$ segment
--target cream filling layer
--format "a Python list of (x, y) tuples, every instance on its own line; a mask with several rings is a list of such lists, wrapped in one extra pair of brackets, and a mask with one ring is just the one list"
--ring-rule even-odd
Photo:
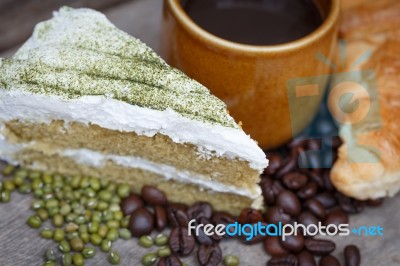
[(126, 132), (134, 132), (140, 135), (153, 136), (158, 133), (169, 136), (175, 143), (189, 143), (198, 146), (198, 153), (205, 157), (216, 156), (247, 161), (250, 167), (261, 173), (268, 163), (264, 153), (251, 138), (240, 129), (232, 128), (209, 124), (189, 119), (170, 109), (162, 111), (145, 108), (102, 96), (84, 96), (77, 99), (65, 99), (53, 95), (49, 96), (36, 94), (19, 90), (7, 90), (0, 88), (0, 124), (14, 119), (36, 123), (49, 123), (54, 120), (62, 120), (66, 122), (80, 122), (86, 124), (95, 124), (108, 129)]
[[(255, 184), (253, 189), (242, 189), (217, 182), (211, 180), (206, 176), (186, 171), (179, 170), (172, 166), (163, 164), (155, 163), (142, 158), (130, 156), (124, 156), (109, 154), (106, 155), (101, 153), (86, 149), (66, 149), (64, 150), (54, 150), (52, 154), (56, 154), (73, 159), (77, 163), (98, 168), (104, 167), (109, 160), (121, 166), (129, 168), (138, 168), (155, 173), (164, 177), (168, 180), (172, 179), (184, 183), (195, 184), (203, 188), (219, 192), (238, 194), (253, 199), (257, 199), (261, 194), (261, 189)], [(35, 143), (27, 144), (9, 144), (5, 137), (0, 134), (0, 157), (4, 158), (11, 163), (19, 163), (15, 160), (15, 156), (20, 152), (25, 149), (35, 145)]]

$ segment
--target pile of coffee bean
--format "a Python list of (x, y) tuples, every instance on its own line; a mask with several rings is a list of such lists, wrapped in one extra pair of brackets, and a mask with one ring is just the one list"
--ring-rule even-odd
[[(330, 169), (307, 167), (303, 168), (299, 167), (299, 161), (306, 161), (308, 166), (319, 166), (321, 158), (317, 154), (309, 151), (318, 151), (322, 149), (320, 141), (314, 140), (295, 139), (284, 148), (268, 154), (270, 164), (263, 175), (260, 184), (267, 209), (264, 222), (276, 224), (280, 221), (284, 224), (297, 222), (306, 226), (312, 224), (317, 225), (320, 221), (324, 226), (348, 223), (349, 215), (361, 212), (365, 206), (378, 206), (382, 204), (383, 200), (360, 201), (347, 197), (336, 190), (330, 180)], [(265, 251), (272, 256), (267, 265), (317, 265), (314, 256), (321, 257), (319, 264), (323, 266), (333, 266), (340, 265), (339, 260), (330, 254), (336, 247), (334, 242), (300, 234), (296, 236), (290, 236), (284, 241), (277, 237), (268, 237), (263, 240)], [(360, 265), (360, 252), (356, 246), (347, 246), (345, 250), (345, 257), (346, 265)], [(341, 145), (340, 139), (336, 137), (332, 142), (332, 157), (335, 161), (337, 148)]]

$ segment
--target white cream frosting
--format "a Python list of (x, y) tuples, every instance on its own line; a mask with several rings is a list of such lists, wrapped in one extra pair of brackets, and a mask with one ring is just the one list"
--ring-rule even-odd
[[(243, 188), (242, 189), (210, 180), (208, 177), (195, 173), (179, 170), (172, 166), (152, 162), (145, 159), (131, 156), (124, 156), (109, 154), (104, 154), (86, 149), (66, 149), (64, 150), (54, 150), (52, 153), (71, 158), (78, 163), (98, 168), (102, 167), (109, 161), (128, 168), (138, 168), (155, 173), (164, 177), (168, 180), (171, 179), (176, 180), (180, 182), (194, 184), (202, 188), (209, 189), (218, 192), (238, 194), (253, 199), (257, 199), (261, 194), (259, 186), (255, 184), (252, 190)], [(12, 163), (17, 163), (14, 158), (16, 154), (22, 150), (35, 145), (34, 141), (29, 144), (12, 144), (8, 143), (4, 136), (0, 134), (0, 156)]]
[(239, 129), (232, 128), (209, 124), (189, 119), (170, 109), (162, 111), (139, 107), (120, 101), (102, 96), (86, 96), (76, 99), (65, 100), (57, 96), (50, 96), (35, 94), (18, 90), (7, 91), (0, 88), (0, 123), (15, 119), (37, 123), (49, 123), (54, 120), (63, 120), (68, 123), (73, 121), (88, 124), (95, 124), (104, 128), (126, 132), (135, 132), (140, 135), (153, 136), (158, 133), (169, 136), (175, 143), (190, 143), (199, 147), (198, 153), (207, 155), (211, 154), (217, 156), (248, 161), (250, 166), (260, 172), (268, 165), (263, 152), (251, 138)]

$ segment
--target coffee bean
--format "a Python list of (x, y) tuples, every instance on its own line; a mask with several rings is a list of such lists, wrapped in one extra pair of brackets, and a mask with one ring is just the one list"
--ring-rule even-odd
[(314, 215), (309, 212), (304, 212), (300, 214), (297, 219), (298, 223), (305, 225), (306, 227), (312, 224), (314, 225), (318, 225), (319, 220)]
[(340, 266), (340, 263), (336, 257), (329, 255), (322, 257), (319, 263), (320, 266)]
[(189, 235), (188, 229), (184, 227), (176, 227), (171, 230), (171, 232), (169, 238), (169, 245), (172, 251), (177, 253), (183, 256), (189, 255), (193, 250), (195, 246), (195, 240), (193, 234)]
[(321, 175), (314, 172), (309, 172), (310, 179), (316, 183), (317, 185), (317, 187), (324, 188), (324, 181)]
[(235, 218), (230, 214), (226, 212), (220, 211), (218, 212), (214, 212), (211, 220), (214, 225), (222, 224), (227, 225), (235, 222)]
[(274, 192), (272, 185), (273, 185), (273, 181), (271, 178), (267, 177), (263, 177), (260, 183), (261, 188), (263, 197), (265, 202), (267, 206), (271, 205), (275, 203), (275, 199), (276, 195)]
[(306, 209), (307, 209), (318, 218), (323, 219), (325, 216), (326, 215), (324, 206), (318, 201), (315, 199), (310, 199), (306, 201), (304, 205)]
[(241, 224), (253, 224), (264, 221), (263, 216), (260, 211), (250, 208), (247, 208), (243, 209), (238, 218), (238, 222)]
[(214, 244), (212, 245), (202, 245), (199, 247), (197, 255), (200, 265), (205, 266), (218, 266), (219, 264), (222, 260), (222, 252), (218, 244)]
[(322, 149), (321, 148), (322, 143), (321, 139), (311, 139), (307, 141), (307, 146), (308, 150), (314, 150), (314, 151)]
[[(324, 220), (324, 225), (327, 226), (331, 224), (338, 226), (338, 225), (342, 224), (346, 224), (349, 222), (349, 218), (347, 214), (343, 211), (342, 210), (337, 208), (330, 211)], [(333, 233), (333, 229), (331, 230), (328, 231), (332, 233)]]
[[(263, 236), (260, 234), (255, 234), (252, 238), (248, 240), (248, 236), (245, 235), (253, 235), (252, 229), (250, 227), (246, 227), (243, 229), (245, 233), (246, 234), (242, 234), (239, 238), (239, 239), (242, 243), (247, 245), (251, 245), (255, 244), (260, 243), (265, 239), (265, 236)], [(264, 226), (267, 226), (267, 224), (265, 223), (260, 223)]]
[(265, 170), (264, 173), (267, 175), (271, 175), (275, 174), (277, 170), (281, 167), (282, 159), (281, 155), (280, 155), (276, 153), (271, 153), (269, 154), (268, 155), (269, 164), (268, 166)]
[(144, 203), (142, 199), (138, 196), (134, 194), (130, 194), (128, 197), (124, 198), (121, 202), (121, 209), (125, 216), (132, 214), (135, 210), (139, 208), (144, 206)]
[(306, 249), (312, 253), (314, 255), (326, 255), (332, 252), (336, 247), (335, 243), (329, 240), (306, 238), (304, 244)]
[(374, 207), (378, 207), (382, 205), (384, 201), (384, 198), (380, 198), (376, 199), (373, 199), (367, 200), (366, 204), (369, 206)]
[(196, 221), (195, 225), (198, 226), (199, 224), (203, 224), (204, 225), (203, 227), (199, 227), (199, 228), (194, 235), (196, 239), (199, 244), (208, 245), (209, 245), (213, 244), (213, 240), (212, 236), (208, 236), (204, 231), (204, 227), (205, 226), (209, 224), (211, 224), (206, 217), (202, 217), (197, 220)]
[(269, 236), (264, 239), (264, 248), (265, 252), (272, 256), (282, 256), (287, 255), (290, 253), (282, 247), (280, 243), (280, 237), (276, 236)]
[(296, 266), (299, 264), (295, 255), (289, 254), (291, 255), (277, 257), (273, 257), (267, 262), (267, 266)]
[(305, 240), (303, 236), (304, 235), (298, 234), (296, 235), (290, 235), (285, 237), (285, 240), (279, 240), (281, 241), (280, 243), (282, 247), (291, 252), (296, 253), (300, 251), (304, 248), (304, 244)]
[(290, 215), (286, 214), (280, 207), (275, 206), (267, 209), (266, 216), (266, 221), (269, 223), (277, 224), (280, 222), (284, 223), (282, 224), (287, 224), (291, 222), (291, 218)]
[(165, 257), (160, 258), (160, 259), (157, 265), (160, 266), (181, 266), (183, 265), (178, 256), (174, 255), (169, 255), (171, 256)]
[(302, 199), (308, 199), (314, 196), (316, 193), (318, 189), (318, 187), (316, 183), (314, 182), (310, 182), (302, 188), (297, 192), (297, 196)]
[(154, 219), (153, 215), (147, 208), (143, 207), (141, 207), (134, 211), (131, 215), (129, 224), (129, 228), (133, 236), (138, 237), (149, 234), (151, 233), (154, 227)]
[(332, 138), (332, 147), (337, 149), (338, 147), (342, 145), (342, 139), (341, 141), (340, 137), (336, 136)]
[[(212, 224), (216, 225), (220, 224), (227, 225), (233, 223), (235, 223), (236, 219), (231, 215), (229, 213), (223, 212), (214, 212), (211, 220)], [(224, 238), (230, 238), (232, 237), (227, 234), (221, 237)], [(229, 231), (233, 232), (236, 229), (232, 228), (233, 229)]]
[(165, 208), (161, 206), (155, 206), (154, 210), (155, 222), (156, 228), (160, 231), (161, 231), (166, 228), (167, 222), (167, 214)]
[(304, 250), (297, 254), (298, 266), (315, 266), (317, 265), (313, 255), (309, 252), (305, 250)]
[(272, 189), (274, 193), (275, 197), (277, 197), (281, 192), (285, 190), (280, 181), (276, 180), (274, 180), (272, 185)]
[(200, 217), (204, 217), (208, 219), (210, 219), (212, 215), (212, 207), (209, 203), (203, 202), (198, 202), (193, 205), (187, 210), (187, 214), (189, 218), (189, 220), (195, 219), (199, 219)]
[(188, 225), (189, 219), (186, 213), (186, 210), (182, 208), (178, 205), (172, 204), (167, 207), (167, 212), (168, 222), (171, 227), (180, 227), (178, 226), (184, 227)]
[(345, 247), (344, 252), (346, 266), (359, 266), (361, 263), (361, 258), (360, 251), (358, 247), (354, 245), (349, 245)]
[(297, 161), (293, 156), (293, 158), (289, 157), (287, 157), (282, 163), (282, 165), (280, 169), (276, 172), (276, 176), (279, 177), (280, 177), (290, 172), (296, 167)]
[(333, 193), (329, 192), (324, 192), (317, 194), (314, 198), (320, 202), (324, 207), (328, 209), (334, 207), (336, 203), (336, 198), (335, 198)]
[(290, 214), (288, 215), (296, 216), (300, 213), (301, 209), (301, 204), (298, 198), (292, 191), (286, 190), (280, 193), (277, 198), (276, 201), (277, 206), (281, 207), (285, 213)]
[(337, 199), (342, 210), (349, 214), (355, 214), (361, 212), (364, 208), (364, 203), (360, 201), (354, 200), (338, 192), (336, 194), (336, 199)]
[(325, 171), (322, 176), (324, 184), (324, 188), (329, 191), (334, 191), (335, 189), (331, 181), (330, 177), (330, 173), (329, 171)]
[(145, 202), (151, 205), (160, 205), (162, 206), (167, 204), (167, 200), (165, 194), (161, 191), (155, 187), (151, 186), (143, 186), (141, 192), (141, 194)]
[(308, 182), (308, 178), (306, 175), (296, 172), (291, 172), (293, 173), (289, 173), (283, 176), (282, 180), (284, 185), (289, 189), (292, 190), (297, 190), (304, 186)]

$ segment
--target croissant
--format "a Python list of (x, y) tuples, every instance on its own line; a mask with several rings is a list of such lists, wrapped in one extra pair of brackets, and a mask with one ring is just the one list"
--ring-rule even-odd
[[(335, 102), (328, 102), (331, 111), (335, 119), (340, 121), (340, 133), (343, 143), (338, 152), (338, 158), (331, 171), (331, 180), (338, 190), (348, 196), (363, 200), (395, 195), (400, 189), (400, 50), (400, 2), (396, 0), (366, 1), (356, 1), (361, 4), (353, 6), (345, 3), (354, 1), (343, 1), (344, 10), (340, 28), (340, 37), (347, 41), (347, 56), (341, 70), (346, 72), (351, 71), (368, 71), (373, 75), (364, 75), (361, 84), (372, 81), (367, 79), (375, 79), (377, 93), (363, 94), (356, 89), (354, 84), (347, 84), (347, 91), (353, 92), (359, 102), (359, 107), (367, 105), (370, 109), (367, 116), (362, 120), (361, 114), (347, 113), (335, 108)], [(366, 60), (354, 67), (354, 62), (369, 50), (372, 55)], [(377, 102), (374, 109), (373, 102)]]

